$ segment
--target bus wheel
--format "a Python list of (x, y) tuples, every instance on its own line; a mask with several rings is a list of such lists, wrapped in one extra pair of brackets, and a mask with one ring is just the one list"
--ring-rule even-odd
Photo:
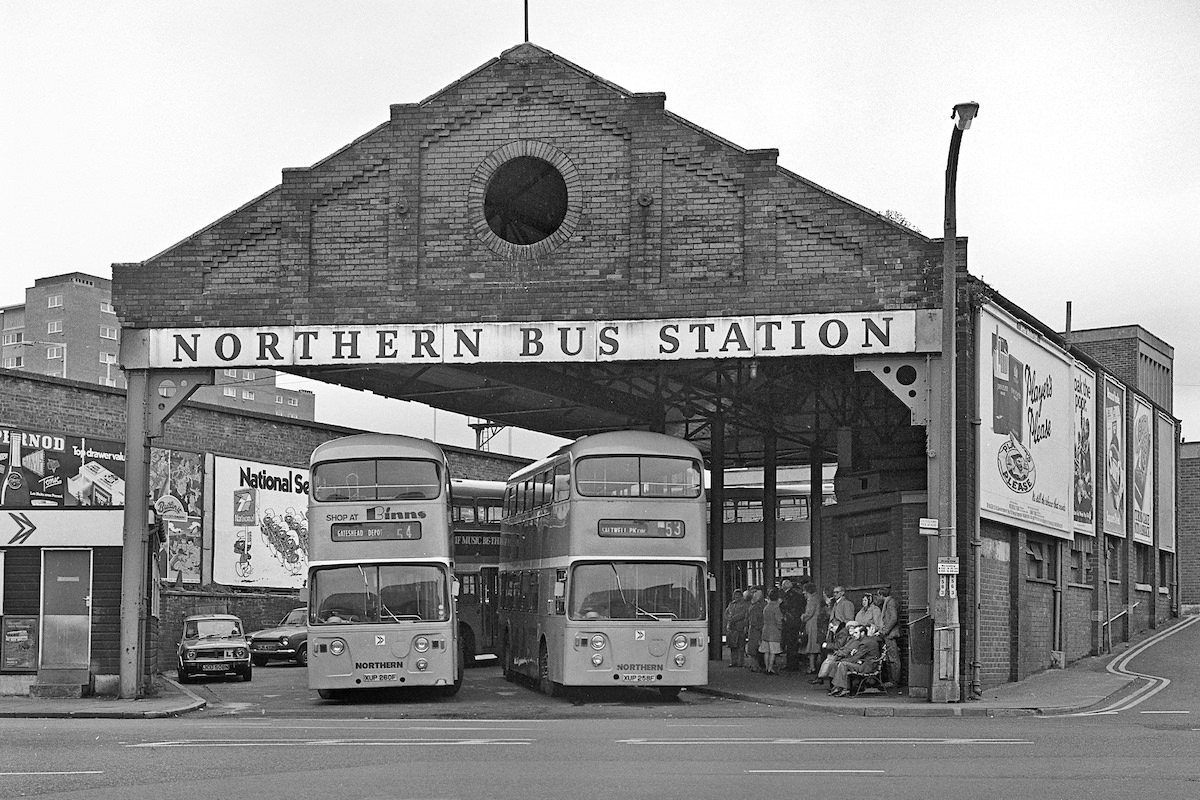
[(318, 689), (317, 691), (319, 698), (326, 700), (331, 700), (340, 699), (341, 695), (339, 691), (334, 689)]
[(663, 687), (658, 687), (658, 691), (663, 699), (668, 700), (674, 700), (678, 699), (682, 687), (672, 686), (665, 686)]
[(440, 695), (444, 697), (452, 697), (456, 695), (461, 688), (464, 678), (464, 667), (460, 651), (460, 660), (458, 666), (458, 673), (457, 678), (452, 684), (441, 687)]
[(474, 636), (470, 628), (464, 626), (460, 630), (461, 650), (462, 648), (464, 664), (469, 667), (474, 666), (476, 662), (477, 651)]
[(544, 694), (553, 698), (562, 696), (562, 684), (554, 682), (550, 677), (550, 669), (547, 646), (544, 641), (540, 644), (539, 653), (539, 690)]

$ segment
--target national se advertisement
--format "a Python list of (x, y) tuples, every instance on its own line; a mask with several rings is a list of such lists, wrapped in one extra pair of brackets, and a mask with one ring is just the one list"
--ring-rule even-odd
[(309, 485), (309, 470), (222, 457), (214, 457), (213, 537), (213, 581), (232, 586), (301, 589), (305, 584), (308, 556), (307, 496)]
[(1074, 361), (998, 308), (985, 305), (980, 314), (979, 402), (980, 406), (980, 515), (1061, 538), (1072, 539), (1075, 526), (1075, 465), (1081, 448), (1077, 438), (1075, 419), (1076, 391), (1073, 381)]

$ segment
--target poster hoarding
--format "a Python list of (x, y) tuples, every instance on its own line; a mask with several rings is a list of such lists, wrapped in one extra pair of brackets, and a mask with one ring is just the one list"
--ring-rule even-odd
[(1157, 463), (1158, 493), (1158, 534), (1159, 549), (1175, 552), (1176, 530), (1175, 504), (1176, 500), (1176, 460), (1178, 433), (1175, 423), (1169, 416), (1159, 413), (1157, 417), (1158, 433)]
[(1095, 401), (1096, 377), (1090, 369), (1077, 362), (1072, 367), (1072, 377), (1074, 392), (1073, 420), (1074, 424), (1074, 480), (1073, 503), (1074, 532), (1094, 536), (1096, 532), (1096, 438), (1095, 431), (1096, 405)]
[(1106, 376), (1104, 382), (1103, 410), (1104, 428), (1103, 432), (1105, 476), (1103, 493), (1103, 528), (1106, 534), (1123, 537), (1127, 536), (1126, 503), (1127, 483), (1126, 468), (1126, 439), (1125, 412), (1126, 392), (1124, 386)]
[(213, 581), (226, 585), (300, 589), (305, 585), (308, 558), (307, 498), (309, 481), (309, 470), (215, 456), (213, 466)]
[(978, 385), (980, 402), (980, 515), (1061, 538), (1072, 539), (1074, 529), (1073, 492), (1075, 460), (1072, 377), (1073, 359), (995, 306), (984, 306), (980, 313), (981, 354)]
[(1133, 414), (1130, 443), (1132, 462), (1131, 488), (1132, 492), (1132, 532), (1134, 540), (1146, 543), (1153, 543), (1153, 529), (1154, 497), (1153, 420), (1151, 407), (1141, 397), (1134, 395)]
[(123, 506), (125, 498), (125, 456), (123, 443), (62, 434), (44, 429), (6, 426), (0, 432), (0, 475), (4, 476), (0, 489), (0, 508), (58, 508), (83, 505), (102, 506)]

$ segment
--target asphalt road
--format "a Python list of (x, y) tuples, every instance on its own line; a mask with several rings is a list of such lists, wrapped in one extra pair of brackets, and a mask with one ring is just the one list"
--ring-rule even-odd
[(472, 669), (456, 699), (411, 693), (366, 693), (348, 701), (322, 701), (307, 689), (304, 669), (279, 664), (257, 669), (252, 683), (227, 682), (191, 686), (210, 701), (209, 709), (177, 718), (141, 720), (0, 719), (0, 799), (21, 797), (138, 800), (279, 798), (631, 798), (740, 798), (777, 797), (969, 799), (1051, 798), (1194, 800), (1200, 796), (1200, 704), (1194, 657), (1200, 624), (1126, 661), (1125, 668), (1170, 679), (1132, 705), (1118, 697), (1099, 713), (1053, 717), (937, 718), (847, 716), (733, 701), (685, 691), (679, 701), (665, 701), (649, 690), (619, 689), (566, 699), (550, 699), (525, 686), (504, 682), (496, 666)]

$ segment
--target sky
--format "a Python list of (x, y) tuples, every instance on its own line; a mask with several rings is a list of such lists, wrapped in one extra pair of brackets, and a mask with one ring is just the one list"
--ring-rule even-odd
[[(1196, 0), (880, 2), (654, 0), (529, 0), (529, 40), (631, 92), (665, 92), (667, 109), (746, 149), (776, 148), (779, 165), (868, 209), (899, 212), (930, 238), (941, 237), (944, 175), (955, 102), (977, 101), (980, 115), (963, 139), (957, 182), (957, 231), (969, 240), (969, 271), (1045, 323), (1063, 331), (1069, 301), (1073, 329), (1139, 324), (1175, 348), (1175, 404), (1185, 440), (1200, 440), (1200, 9)], [(278, 184), (283, 168), (310, 166), (389, 119), (389, 104), (420, 102), (525, 39), (523, 0), (349, 2), (178, 0), (172, 2), (0, 1), (0, 143), (5, 175), (0, 200), (0, 305), (20, 303), (34, 279), (75, 271), (111, 277), (111, 263), (145, 261)], [(458, 417), (421, 408), (396, 414), (396, 403), (333, 387), (318, 387), (318, 421), (428, 436), (444, 443), (473, 446), (474, 434)], [(534, 457), (549, 451), (556, 439), (502, 432), (493, 449)], [(295, 377), (281, 376), (281, 386), (313, 388)]]

